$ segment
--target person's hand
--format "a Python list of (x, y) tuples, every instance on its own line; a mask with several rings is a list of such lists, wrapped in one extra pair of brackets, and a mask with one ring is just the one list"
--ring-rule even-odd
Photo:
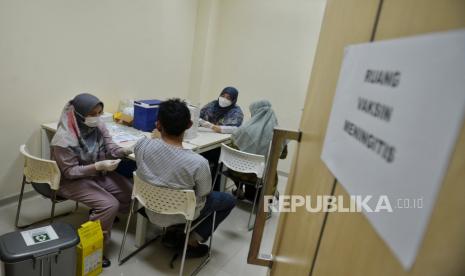
[(133, 148), (131, 147), (124, 147), (123, 150), (123, 152), (125, 156), (129, 155), (133, 153)]
[(217, 125), (213, 125), (211, 128), (214, 132), (219, 133), (221, 133), (221, 127)]
[(201, 119), (199, 119), (199, 123), (201, 127), (210, 128), (212, 128), (214, 125), (211, 123), (205, 120)]
[(113, 171), (117, 168), (119, 163), (120, 163), (121, 159), (117, 159), (115, 160), (106, 160), (95, 162), (95, 164), (94, 164), (97, 171)]

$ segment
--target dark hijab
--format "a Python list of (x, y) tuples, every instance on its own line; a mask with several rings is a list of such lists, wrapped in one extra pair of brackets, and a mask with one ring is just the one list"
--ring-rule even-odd
[(225, 87), (220, 94), (220, 96), (224, 96), (224, 94), (229, 94), (232, 104), (227, 107), (220, 107), (218, 99), (215, 100), (206, 105), (200, 112), (200, 117), (205, 120), (215, 124), (231, 126), (241, 126), (243, 119), (243, 115), (242, 111), (239, 106), (236, 105), (238, 97), (238, 90), (233, 87)]
[(92, 147), (92, 145), (96, 145), (100, 135), (99, 129), (95, 127), (89, 127), (84, 123), (85, 119), (89, 114), (97, 105), (101, 105), (103, 110), (103, 103), (95, 96), (87, 93), (83, 93), (74, 97), (70, 102), (71, 105), (73, 105), (76, 115), (76, 120), (82, 137), (86, 143), (88, 147)]
[(87, 93), (83, 93), (74, 97), (70, 102), (74, 107), (75, 112), (79, 113), (81, 116), (78, 117), (86, 117), (97, 105), (101, 105), (103, 110), (104, 104), (95, 96)]

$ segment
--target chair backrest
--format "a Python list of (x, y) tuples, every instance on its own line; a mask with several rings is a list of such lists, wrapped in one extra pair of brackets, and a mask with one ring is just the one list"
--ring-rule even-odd
[(132, 198), (136, 198), (144, 207), (151, 211), (159, 214), (172, 215), (178, 214), (184, 216), (188, 220), (193, 220), (195, 215), (196, 205), (196, 198), (194, 190), (181, 190), (159, 187), (146, 182), (138, 177), (134, 171), (134, 185), (133, 187)]
[(24, 168), (23, 172), (27, 182), (32, 183), (44, 183), (49, 185), (51, 189), (55, 190), (59, 189), (61, 174), (56, 162), (52, 160), (43, 159), (33, 156), (27, 152), (25, 145), (20, 145), (20, 151), (24, 158)]
[(258, 155), (249, 153), (234, 149), (222, 143), (221, 148), (221, 154), (219, 160), (221, 162), (228, 168), (241, 173), (252, 173), (256, 174), (257, 178), (262, 178), (263, 173), (265, 165), (265, 157), (262, 155)]

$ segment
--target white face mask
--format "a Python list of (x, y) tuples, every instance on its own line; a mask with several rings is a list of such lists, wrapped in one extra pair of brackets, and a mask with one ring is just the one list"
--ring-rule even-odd
[(232, 103), (231, 101), (224, 97), (220, 97), (218, 98), (219, 106), (223, 108), (230, 106)]
[(85, 126), (86, 124), (87, 126), (92, 128), (97, 127), (100, 122), (100, 117), (98, 116), (94, 117), (86, 117), (84, 122)]

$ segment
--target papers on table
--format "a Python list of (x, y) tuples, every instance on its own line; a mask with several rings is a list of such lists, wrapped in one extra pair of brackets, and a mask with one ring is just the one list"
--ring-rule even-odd
[(201, 132), (215, 132), (210, 128), (202, 127), (198, 127), (198, 131)]
[(112, 137), (114, 142), (120, 144), (118, 143), (129, 142), (136, 141), (142, 137), (138, 136), (135, 136), (131, 134), (125, 133), (119, 133)]

